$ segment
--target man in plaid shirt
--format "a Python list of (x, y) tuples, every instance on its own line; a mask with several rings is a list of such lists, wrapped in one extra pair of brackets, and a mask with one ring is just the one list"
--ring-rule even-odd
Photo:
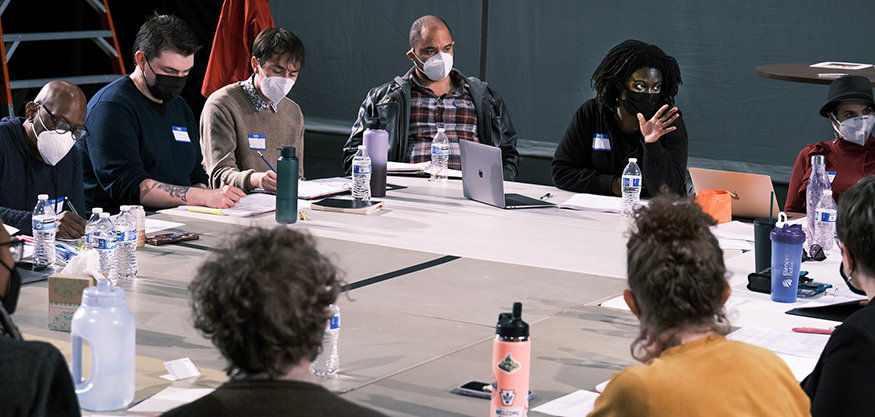
[(438, 128), (444, 128), (450, 143), (449, 169), (460, 169), (459, 140), (467, 140), (497, 146), (502, 150), (504, 180), (515, 180), (518, 173), (519, 154), (516, 149), (517, 136), (506, 107), (499, 95), (479, 79), (465, 76), (453, 68), (453, 41), (447, 23), (435, 16), (423, 16), (414, 22), (410, 31), (410, 49), (406, 55), (415, 65), (406, 74), (371, 90), (361, 107), (350, 137), (344, 148), (344, 169), (349, 172), (352, 159), (361, 140), (368, 119), (378, 117), (384, 120), (383, 126), (389, 133), (389, 161), (414, 163), (430, 161), (430, 146)]

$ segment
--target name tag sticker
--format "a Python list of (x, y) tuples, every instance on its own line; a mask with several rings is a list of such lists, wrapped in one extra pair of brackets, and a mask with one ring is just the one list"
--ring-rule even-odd
[(593, 137), (593, 150), (602, 151), (611, 151), (610, 141), (608, 135), (606, 134), (595, 133)]
[(174, 137), (177, 142), (181, 142), (190, 143), (191, 141), (186, 127), (172, 126), (172, 130)]
[(827, 172), (829, 181), (832, 184), (836, 176), (837, 172), (838, 171), (829, 171)]
[(266, 138), (264, 134), (248, 134), (249, 145), (250, 149), (255, 150), (266, 150)]

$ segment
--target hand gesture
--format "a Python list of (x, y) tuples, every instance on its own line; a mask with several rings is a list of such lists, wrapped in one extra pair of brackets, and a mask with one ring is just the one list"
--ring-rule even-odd
[(664, 135), (676, 129), (672, 124), (678, 117), (676, 106), (667, 111), (668, 104), (662, 106), (650, 120), (645, 120), (645, 117), (640, 113), (636, 114), (639, 121), (640, 130), (646, 143), (655, 143)]

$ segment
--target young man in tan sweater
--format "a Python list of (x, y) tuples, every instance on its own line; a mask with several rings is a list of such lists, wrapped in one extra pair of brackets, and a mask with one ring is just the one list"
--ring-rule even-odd
[(294, 146), (300, 163), (299, 177), (303, 177), (304, 122), (300, 107), (286, 96), (291, 89), (305, 60), (305, 51), (302, 41), (292, 33), (282, 28), (268, 28), (261, 32), (254, 41), (250, 63), (254, 73), (250, 78), (224, 87), (210, 95), (201, 114), (200, 125), (201, 146), (204, 166), (209, 177), (210, 186), (214, 188), (230, 185), (241, 189), (248, 193), (257, 188), (276, 191), (276, 174), (260, 156), (260, 151), (267, 161), (276, 161), (280, 153), (276, 147)]

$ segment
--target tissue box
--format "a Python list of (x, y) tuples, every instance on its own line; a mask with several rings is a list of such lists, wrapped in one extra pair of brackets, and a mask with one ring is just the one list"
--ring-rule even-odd
[(80, 305), (82, 300), (82, 294), (84, 289), (94, 285), (94, 279), (91, 277), (67, 276), (55, 274), (48, 277), (48, 328), (51, 330), (71, 332), (71, 323), (73, 315)]

